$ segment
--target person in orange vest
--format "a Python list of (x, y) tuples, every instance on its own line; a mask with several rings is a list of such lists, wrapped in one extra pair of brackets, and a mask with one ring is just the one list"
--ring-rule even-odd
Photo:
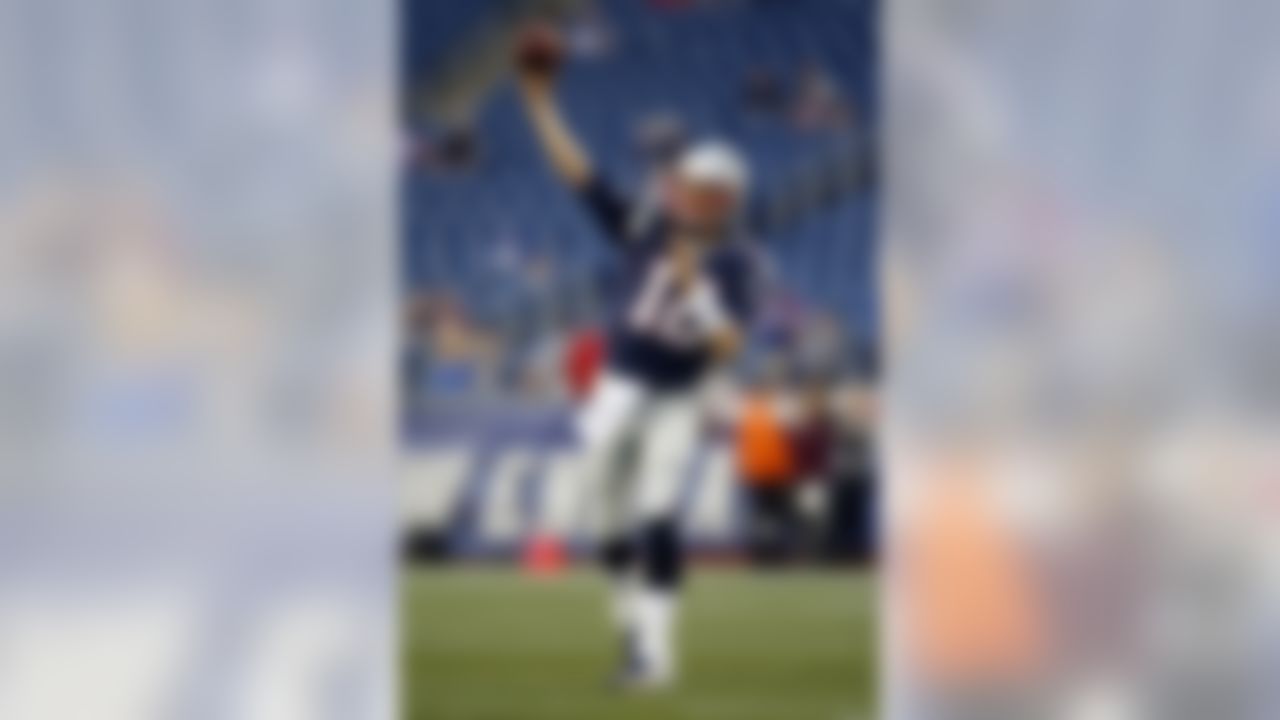
[(748, 498), (749, 518), (747, 529), (747, 547), (752, 560), (762, 566), (776, 565), (789, 559), (798, 537), (798, 520), (794, 500), (797, 466), (792, 431), (796, 413), (777, 379), (765, 379), (749, 389), (737, 406), (734, 440), (737, 470)]

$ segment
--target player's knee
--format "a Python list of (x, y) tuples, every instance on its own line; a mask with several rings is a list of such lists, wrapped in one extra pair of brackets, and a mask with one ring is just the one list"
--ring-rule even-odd
[(646, 578), (651, 585), (661, 588), (674, 588), (679, 586), (683, 577), (683, 562), (677, 525), (674, 519), (665, 518), (646, 523), (641, 535), (644, 551), (644, 571)]
[(606, 539), (600, 547), (600, 563), (609, 574), (619, 575), (627, 572), (633, 568), (636, 562), (637, 554), (634, 540), (626, 536), (619, 536)]
[(678, 507), (684, 474), (685, 464), (678, 462), (655, 462), (650, 459), (645, 461), (644, 474), (639, 478), (638, 493), (635, 503), (635, 512), (638, 518), (646, 524), (660, 522), (674, 515)]

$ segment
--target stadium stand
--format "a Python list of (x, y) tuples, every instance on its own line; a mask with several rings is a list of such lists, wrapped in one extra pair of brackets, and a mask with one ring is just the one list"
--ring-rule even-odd
[[(743, 148), (753, 164), (755, 224), (790, 304), (838, 319), (851, 347), (870, 347), (876, 334), (872, 284), (874, 203), (868, 177), (875, 120), (874, 14), (862, 0), (731, 0), (684, 2), (649, 0), (602, 0), (564, 20), (570, 34), (585, 27), (590, 40), (567, 66), (560, 98), (602, 169), (626, 188), (640, 188), (646, 175), (645, 160), (637, 149), (636, 128), (648, 117), (675, 116), (692, 135), (726, 137)], [(482, 97), (466, 127), (410, 116), (409, 165), (403, 185), (405, 282), (411, 293), (447, 296), (466, 320), (499, 336), (511, 354), (526, 358), (535, 348), (539, 331), (581, 321), (608, 250), (570, 193), (551, 178), (531, 135), (510, 78), (493, 85)], [(459, 30), (508, 17), (511, 3), (489, 0), (460, 3), (408, 2), (404, 71), (408, 82), (429, 82), (431, 66), (452, 51), (444, 39), (460, 37)], [(464, 142), (466, 151), (448, 167), (421, 161), (428, 146)], [(552, 297), (544, 318), (531, 318), (530, 278)], [(819, 105), (817, 116), (802, 107), (808, 97)], [(820, 115), (823, 100), (837, 112)], [(771, 108), (771, 89), (779, 96)]]

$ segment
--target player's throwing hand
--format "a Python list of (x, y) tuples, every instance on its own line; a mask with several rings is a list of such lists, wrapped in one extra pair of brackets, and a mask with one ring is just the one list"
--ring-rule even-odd
[(550, 24), (543, 22), (530, 25), (521, 31), (516, 43), (514, 60), (522, 82), (527, 85), (548, 86), (556, 75), (564, 59), (564, 47), (558, 31)]

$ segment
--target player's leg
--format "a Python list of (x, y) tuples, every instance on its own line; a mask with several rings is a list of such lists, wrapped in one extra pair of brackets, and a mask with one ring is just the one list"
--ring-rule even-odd
[(635, 611), (637, 648), (644, 672), (643, 683), (664, 684), (674, 679), (677, 669), (676, 631), (679, 593), (684, 573), (684, 558), (678, 525), (677, 508), (685, 477), (699, 438), (701, 419), (700, 407), (695, 397), (682, 395), (658, 399), (646, 410), (640, 430), (639, 464), (633, 501), (639, 543), (641, 567), (641, 585), (636, 597)]
[(631, 655), (633, 610), (638, 586), (638, 548), (629, 506), (638, 461), (636, 456), (638, 445), (634, 423), (618, 440), (607, 468), (598, 482), (598, 496), (593, 512), (600, 564), (608, 580), (610, 591), (610, 618), (616, 630), (623, 638), (627, 655)]
[(795, 513), (791, 488), (784, 484), (773, 484), (754, 488), (752, 498), (753, 512), (751, 532), (753, 536), (753, 558), (760, 566), (777, 567), (790, 558), (794, 547), (798, 524)]
[(748, 519), (746, 529), (750, 559), (754, 565), (762, 567), (768, 565), (770, 560), (770, 503), (771, 499), (769, 487), (758, 484), (747, 485), (747, 495)]
[(628, 500), (634, 462), (633, 453), (637, 417), (643, 402), (643, 388), (628, 379), (605, 373), (577, 418), (576, 427), (579, 446), (577, 476), (584, 490), (586, 520), (599, 544), (602, 565), (611, 586), (610, 616), (619, 633), (630, 632), (632, 599), (634, 592), (635, 549), (631, 530)]

